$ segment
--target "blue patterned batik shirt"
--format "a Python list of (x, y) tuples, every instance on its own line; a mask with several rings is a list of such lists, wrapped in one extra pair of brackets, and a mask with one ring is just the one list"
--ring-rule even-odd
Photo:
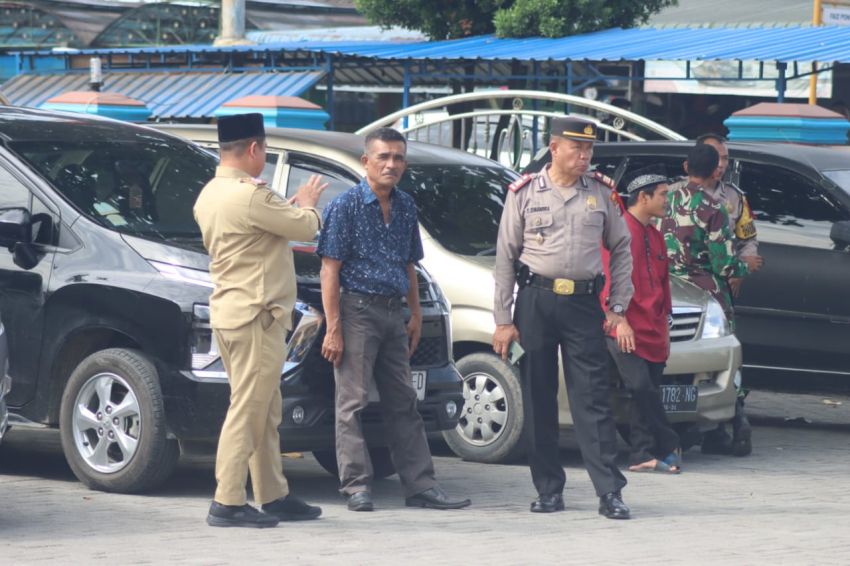
[(322, 228), (319, 238), (317, 251), (318, 255), (341, 261), (340, 282), (342, 288), (353, 292), (391, 296), (406, 296), (409, 286), (406, 265), (420, 261), (424, 256), (419, 230), (416, 205), (412, 197), (397, 188), (393, 189), (390, 195), (390, 224), (385, 225), (379, 201), (364, 177), (361, 182), (335, 198), (324, 210)]

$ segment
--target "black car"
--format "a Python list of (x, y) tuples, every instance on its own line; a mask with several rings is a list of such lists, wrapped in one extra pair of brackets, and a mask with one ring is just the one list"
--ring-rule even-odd
[[(850, 383), (850, 299), (848, 292), (850, 273), (850, 152), (846, 149), (772, 143), (728, 143), (730, 161), (727, 174), (745, 193), (754, 213), (764, 268), (746, 278), (736, 304), (736, 333), (743, 346), (745, 383), (778, 388), (810, 389), (831, 388), (847, 389)], [(597, 169), (613, 177), (626, 178), (633, 171), (648, 166), (664, 165), (670, 176), (684, 175), (683, 163), (693, 142), (653, 142), (599, 143), (594, 149), (594, 163)], [(532, 171), (538, 170), (550, 159), (545, 151), (528, 168)]]
[[(8, 408), (6, 402), (6, 398), (11, 389), (11, 378), (8, 373), (9, 365), (9, 355), (6, 331), (1, 319), (0, 321), (0, 373), (0, 403), (0, 441), (1, 441), (7, 429), (8, 423)], [(0, 218), (1, 223), (3, 218)]]
[[(65, 456), (77, 477), (92, 488), (130, 493), (155, 487), (171, 473), (181, 451), (209, 450), (215, 443), (229, 402), (227, 379), (209, 324), (210, 264), (191, 210), (198, 192), (214, 174), (217, 158), (191, 143), (145, 127), (79, 115), (0, 106), (0, 309), (7, 324), (14, 386), (9, 399), (12, 426), (59, 427)], [(281, 435), (283, 451), (314, 451), (321, 464), (334, 472), (333, 368), (319, 354), (324, 330), (318, 274), (319, 260), (313, 253), (296, 253), (298, 297), (281, 384), (284, 402)], [(423, 337), (411, 363), (427, 431), (453, 429), (462, 400), (460, 377), (451, 360), (448, 305), (425, 271), (420, 269), (420, 295), (423, 306)], [(379, 406), (373, 404), (362, 416), (363, 430), (370, 444), (378, 477), (393, 472), (384, 441)]]

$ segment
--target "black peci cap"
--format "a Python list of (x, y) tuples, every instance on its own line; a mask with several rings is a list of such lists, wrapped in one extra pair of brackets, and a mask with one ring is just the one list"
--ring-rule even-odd
[(221, 143), (231, 142), (250, 138), (265, 137), (264, 123), (262, 114), (258, 113), (248, 113), (220, 117), (217, 122), (218, 140)]
[(626, 189), (626, 192), (630, 194), (634, 192), (650, 186), (654, 186), (659, 184), (668, 182), (668, 178), (663, 175), (650, 173), (646, 174), (640, 175), (631, 180)]
[(581, 141), (595, 141), (597, 133), (597, 126), (594, 122), (580, 118), (566, 116), (564, 117), (555, 117), (550, 120), (550, 135)]

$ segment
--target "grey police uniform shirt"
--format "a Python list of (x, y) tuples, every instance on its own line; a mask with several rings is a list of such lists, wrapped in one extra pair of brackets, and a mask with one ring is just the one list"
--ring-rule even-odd
[[(720, 181), (714, 189), (703, 188), (706, 193), (727, 210), (730, 229), (735, 236), (734, 249), (737, 258), (758, 255), (758, 241), (754, 224), (751, 225), (752, 235), (742, 239), (738, 224), (744, 212), (745, 198), (741, 189), (731, 183)], [(688, 182), (686, 178), (670, 186), (670, 191), (683, 186)]]
[(553, 279), (590, 280), (603, 273), (601, 247), (603, 243), (610, 252), (611, 293), (609, 304), (628, 305), (633, 294), (630, 234), (619, 205), (612, 197), (612, 189), (590, 175), (583, 175), (573, 186), (559, 189), (551, 181), (547, 167), (516, 191), (509, 189), (501, 219), (496, 249), (494, 317), (496, 324), (511, 324), (516, 278), (514, 262), (518, 259), (529, 267), (532, 273)]

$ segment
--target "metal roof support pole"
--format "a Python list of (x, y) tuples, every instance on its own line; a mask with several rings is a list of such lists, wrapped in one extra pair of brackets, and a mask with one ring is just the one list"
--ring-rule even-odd
[(333, 56), (330, 54), (326, 54), (326, 71), (327, 75), (326, 84), (326, 105), (329, 116), (328, 125), (328, 129), (332, 131), (335, 129), (334, 93), (334, 71)]
[[(538, 116), (535, 114), (532, 120), (532, 155), (536, 155), (538, 150), (537, 144), (538, 138)], [(534, 90), (539, 92), (540, 88), (540, 63), (538, 60), (534, 60), (532, 66)], [(536, 98), (532, 100), (532, 109), (537, 112), (538, 109), (538, 101)]]
[[(410, 61), (404, 61), (403, 66), (403, 92), (402, 107), (406, 109), (410, 106), (410, 92), (411, 86)], [(408, 128), (408, 118), (406, 115), (403, 119), (403, 127)]]
[(786, 76), (787, 62), (777, 62), (776, 65), (778, 73), (778, 78), (776, 79), (777, 99), (777, 103), (784, 103), (785, 94), (786, 90), (786, 82), (787, 84)]
[[(573, 70), (572, 61), (567, 61), (566, 68), (566, 94), (572, 95), (573, 89)], [(569, 103), (565, 103), (564, 108), (564, 113), (569, 115), (570, 111), (570, 107)]]

